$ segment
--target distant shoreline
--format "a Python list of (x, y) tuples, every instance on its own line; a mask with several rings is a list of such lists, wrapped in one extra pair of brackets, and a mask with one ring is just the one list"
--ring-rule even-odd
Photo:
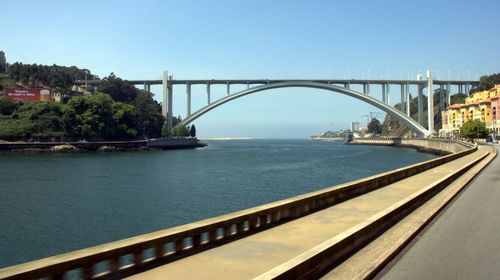
[(200, 140), (220, 141), (221, 140), (253, 140), (257, 138), (243, 137), (214, 137), (212, 138), (200, 138)]
[(313, 140), (322, 141), (345, 141), (346, 139), (347, 138), (339, 137), (310, 137), (309, 139)]

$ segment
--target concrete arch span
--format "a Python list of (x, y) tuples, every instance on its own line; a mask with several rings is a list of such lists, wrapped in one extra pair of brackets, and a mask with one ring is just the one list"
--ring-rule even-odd
[(401, 121), (411, 130), (416, 133), (418, 137), (428, 137), (430, 134), (428, 130), (423, 127), (411, 118), (393, 107), (378, 100), (370, 96), (342, 87), (325, 83), (310, 81), (287, 81), (283, 82), (278, 82), (257, 86), (228, 95), (202, 108), (188, 116), (178, 125), (187, 125), (206, 113), (226, 103), (238, 98), (251, 94), (272, 89), (292, 87), (300, 87), (321, 89), (346, 95), (357, 99), (372, 105)]

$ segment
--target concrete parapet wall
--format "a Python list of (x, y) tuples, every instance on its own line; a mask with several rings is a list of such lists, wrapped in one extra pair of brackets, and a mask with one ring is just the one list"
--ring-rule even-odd
[[(47, 277), (62, 278), (68, 271), (79, 270), (83, 279), (121, 278), (133, 274), (212, 248), (237, 239), (326, 208), (406, 178), (476, 151), (478, 147), (473, 147), (463, 151), (369, 177), (317, 191), (213, 218), (173, 228), (142, 235), (81, 250), (39, 260), (6, 268), (0, 270), (0, 279), (27, 279)], [(94, 269), (95, 265), (102, 262), (107, 263), (109, 270), (98, 274)], [(133, 256), (133, 262), (124, 264), (121, 260), (126, 255)], [(145, 252), (151, 252), (146, 259)]]
[(389, 207), (385, 210), (367, 220), (332, 238), (277, 267), (255, 278), (255, 280), (274, 279), (317, 279), (322, 276), (324, 272), (329, 270), (333, 266), (364, 246), (398, 222), (414, 210), (423, 204), (455, 180), (489, 155), (489, 152), (485, 154), (464, 166), (459, 170), (448, 175), (407, 198)]
[(472, 148), (476, 145), (470, 143), (454, 140), (434, 139), (394, 138), (355, 138), (350, 144), (377, 145), (399, 146), (406, 147), (412, 147), (420, 150), (427, 151), (439, 152), (447, 154), (461, 152)]

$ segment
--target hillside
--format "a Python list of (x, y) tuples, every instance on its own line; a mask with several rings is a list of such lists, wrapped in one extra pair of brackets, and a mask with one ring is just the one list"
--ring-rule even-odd
[[(408, 134), (409, 130), (403, 123), (388, 114), (384, 120), (382, 124), (382, 135), (389, 136), (404, 136)], [(434, 93), (434, 130), (437, 131), (442, 128), (441, 127), (442, 122), (441, 117), (441, 111), (439, 106), (440, 98), (441, 94), (438, 88)], [(418, 98), (416, 97), (411, 99), (410, 104), (410, 110), (412, 119), (418, 122)], [(464, 103), (465, 101), (466, 94), (460, 93), (456, 93), (450, 97), (451, 104)], [(424, 96), (424, 100), (423, 121), (426, 125), (428, 116), (427, 103), (427, 98), (428, 97)], [(401, 107), (401, 103), (399, 103), (394, 106), (399, 109)]]
[[(49, 66), (33, 64), (23, 64), (17, 62), (7, 67), (7, 73), (0, 74), (0, 140), (17, 141), (65, 141), (76, 140), (107, 141), (140, 139), (161, 137), (164, 118), (161, 114), (161, 105), (153, 99), (153, 94), (139, 89), (111, 73), (108, 77), (103, 78), (98, 93), (87, 95), (72, 90), (73, 79), (98, 79), (89, 70), (55, 65)], [(53, 93), (64, 95), (60, 102), (34, 101), (13, 101), (3, 94), (6, 87), (23, 88), (35, 88), (39, 87), (50, 88)]]

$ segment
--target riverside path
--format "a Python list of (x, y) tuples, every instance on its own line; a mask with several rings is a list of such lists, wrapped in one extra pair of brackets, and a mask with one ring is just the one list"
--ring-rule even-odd
[(129, 279), (271, 279), (282, 269), (291, 263), (300, 261), (313, 250), (332, 240), (342, 238), (346, 233), (363, 224), (368, 220), (416, 194), (438, 181), (487, 153), (483, 148), (471, 154), (371, 192), (306, 216), (210, 250), (131, 276)]
[(500, 160), (497, 156), (453, 203), (432, 223), (385, 269), (376, 277), (383, 279), (500, 279)]

